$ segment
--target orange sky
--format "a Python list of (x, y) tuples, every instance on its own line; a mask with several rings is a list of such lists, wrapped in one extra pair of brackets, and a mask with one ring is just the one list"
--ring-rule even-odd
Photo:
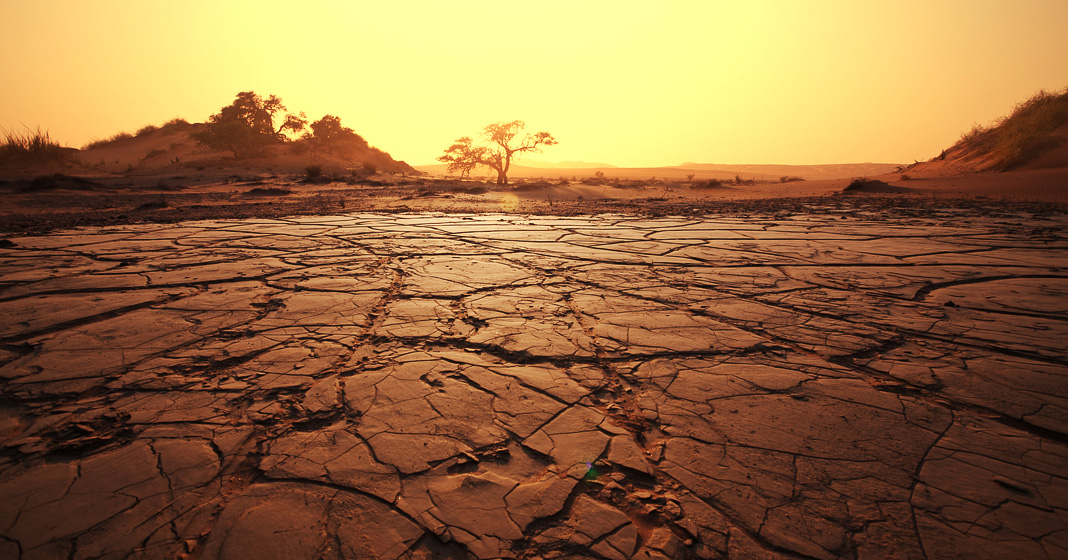
[(725, 163), (909, 162), (934, 156), (974, 123), (988, 123), (1037, 90), (1068, 87), (1068, 0), (857, 1), (546, 1), (526, 3), (492, 1), (187, 2), (2, 0), (0, 14), (4, 25), (0, 125), (8, 130), (40, 126), (61, 142), (74, 145), (178, 117), (201, 122), (243, 90), (279, 95), (291, 110), (304, 111), (314, 119), (331, 112), (378, 147), (412, 164), (431, 163), (457, 136), (472, 135), (490, 122), (523, 119), (532, 129), (551, 131), (561, 143), (533, 157), (543, 161), (583, 160), (627, 166), (675, 165), (686, 161)]

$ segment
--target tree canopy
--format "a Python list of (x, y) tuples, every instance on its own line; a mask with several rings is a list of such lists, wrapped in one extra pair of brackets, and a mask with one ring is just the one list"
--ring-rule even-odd
[(262, 97), (251, 91), (238, 93), (232, 103), (211, 116), (203, 129), (193, 135), (197, 141), (213, 149), (232, 151), (235, 157), (264, 156), (270, 146), (295, 140), (294, 149), (332, 152), (340, 155), (374, 151), (363, 138), (351, 128), (343, 126), (339, 117), (327, 114), (311, 124), (305, 113), (286, 113), (286, 108), (278, 97), (273, 95)]
[(303, 137), (310, 142), (315, 148), (321, 148), (331, 151), (337, 147), (348, 145), (363, 148), (368, 146), (367, 142), (351, 128), (343, 126), (339, 117), (331, 115), (326, 115), (310, 125), (311, 132)]
[(307, 126), (307, 119), (303, 113), (285, 115), (280, 126), (275, 128), (275, 116), (287, 110), (280, 99), (273, 95), (264, 98), (250, 91), (238, 93), (233, 103), (220, 109), (218, 113), (211, 115), (206, 128), (194, 136), (197, 141), (214, 149), (227, 150), (233, 152), (236, 157), (262, 154), (268, 145), (286, 141), (286, 132), (298, 134)]
[(525, 127), (524, 121), (517, 121), (495, 123), (487, 126), (482, 130), (483, 143), (477, 145), (471, 137), (460, 137), (437, 159), (448, 164), (447, 172), (460, 172), (461, 177), (468, 176), (477, 166), (486, 166), (498, 172), (497, 184), (508, 185), (507, 175), (513, 160), (520, 154), (526, 152), (539, 152), (541, 146), (550, 146), (558, 143), (549, 132), (540, 132), (520, 135)]

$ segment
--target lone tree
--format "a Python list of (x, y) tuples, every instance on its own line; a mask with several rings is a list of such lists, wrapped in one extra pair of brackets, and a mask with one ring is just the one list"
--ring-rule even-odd
[(264, 99), (252, 91), (238, 93), (233, 103), (220, 109), (219, 113), (214, 114), (210, 117), (206, 128), (193, 136), (197, 141), (214, 149), (233, 151), (235, 157), (262, 154), (269, 145), (286, 141), (286, 132), (297, 134), (307, 126), (307, 119), (304, 114), (286, 114), (277, 130), (274, 125), (275, 115), (287, 110), (280, 99), (273, 95)]
[(483, 145), (476, 145), (470, 137), (463, 137), (456, 140), (438, 160), (448, 164), (448, 172), (460, 172), (462, 178), (467, 175), (476, 167), (481, 165), (494, 169), (498, 174), (497, 185), (508, 185), (507, 174), (513, 159), (522, 152), (540, 152), (539, 146), (548, 146), (558, 144), (549, 132), (539, 132), (518, 137), (525, 126), (525, 122), (517, 120), (492, 124), (484, 127), (482, 135), (486, 141)]

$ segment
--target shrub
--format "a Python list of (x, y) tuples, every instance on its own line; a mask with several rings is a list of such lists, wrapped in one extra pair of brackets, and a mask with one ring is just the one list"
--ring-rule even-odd
[(193, 127), (190, 123), (184, 119), (179, 118), (175, 118), (163, 124), (159, 129), (166, 131), (176, 131), (183, 130)]
[(851, 183), (842, 190), (846, 192), (861, 190), (873, 190), (877, 192), (889, 192), (891, 189), (890, 185), (882, 181), (866, 178), (868, 177), (860, 177), (851, 179)]
[(104, 147), (112, 143), (132, 138), (135, 136), (126, 132), (118, 132), (107, 139), (93, 140), (86, 144), (82, 149), (85, 150), (90, 150)]
[(804, 178), (795, 176), (780, 176), (780, 183), (796, 182), (800, 182), (805, 180)]
[(598, 170), (594, 173), (593, 177), (586, 179), (584, 182), (590, 185), (605, 185), (608, 181), (603, 171)]
[(134, 136), (139, 137), (143, 135), (148, 134), (154, 132), (159, 128), (155, 126), (150, 124), (145, 126), (138, 130)]
[(305, 171), (306, 175), (305, 179), (311, 181), (316, 180), (320, 178), (322, 174), (322, 170), (321, 166), (317, 165), (310, 165), (305, 167)]
[(990, 127), (984, 127), (976, 123), (975, 123), (969, 131), (962, 133), (960, 139), (958, 140), (958, 144), (965, 143), (973, 143), (977, 141), (992, 128)]
[(691, 185), (691, 189), (709, 189), (724, 188), (725, 184), (724, 181), (717, 179), (710, 179), (708, 180), (695, 182)]

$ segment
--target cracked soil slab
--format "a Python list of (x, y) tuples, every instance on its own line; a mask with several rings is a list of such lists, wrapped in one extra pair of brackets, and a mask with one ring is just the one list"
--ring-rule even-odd
[(363, 214), (94, 228), (12, 238), (0, 250), (0, 555), (17, 559), (161, 558), (616, 559), (816, 558), (1066, 558), (1068, 542), (1068, 217), (948, 211), (889, 223), (882, 216), (826, 212), (770, 218), (551, 217)]

